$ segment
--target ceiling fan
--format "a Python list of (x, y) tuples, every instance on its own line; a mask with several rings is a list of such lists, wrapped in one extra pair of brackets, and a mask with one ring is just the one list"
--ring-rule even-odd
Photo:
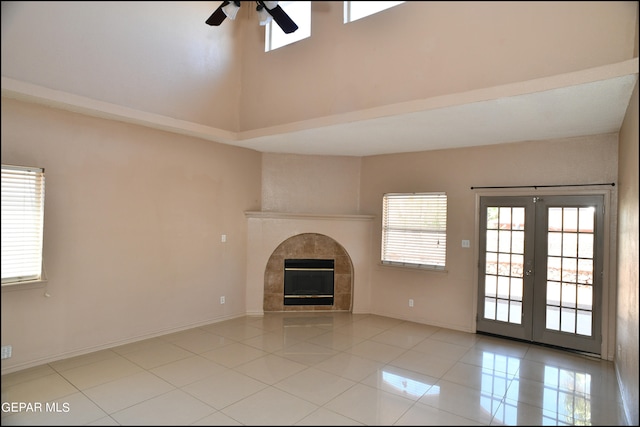
[[(260, 25), (267, 25), (272, 19), (282, 29), (284, 33), (288, 34), (295, 31), (299, 28), (295, 23), (278, 4), (278, 1), (255, 1), (256, 5), (256, 10), (260, 19)], [(249, 3), (238, 1), (228, 1), (224, 0), (220, 5), (205, 22), (211, 26), (219, 26), (227, 17), (233, 20), (236, 16), (242, 3)]]

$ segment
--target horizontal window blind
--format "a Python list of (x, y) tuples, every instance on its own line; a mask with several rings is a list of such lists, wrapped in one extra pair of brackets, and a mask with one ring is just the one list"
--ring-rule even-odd
[(2, 165), (1, 180), (1, 231), (2, 235), (1, 262), (2, 285), (7, 284), (27, 281), (40, 280), (42, 276), (42, 257), (44, 206), (44, 170), (40, 168)]
[(410, 265), (444, 269), (446, 258), (446, 233), (447, 197), (445, 193), (389, 193), (384, 195), (383, 202), (382, 247), (382, 262), (386, 264)]

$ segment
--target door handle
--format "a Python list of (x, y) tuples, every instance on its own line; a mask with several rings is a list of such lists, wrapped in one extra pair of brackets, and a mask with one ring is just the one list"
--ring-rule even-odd
[(533, 261), (532, 259), (528, 259), (526, 262), (525, 267), (526, 268), (525, 273), (526, 276), (532, 276), (533, 274)]

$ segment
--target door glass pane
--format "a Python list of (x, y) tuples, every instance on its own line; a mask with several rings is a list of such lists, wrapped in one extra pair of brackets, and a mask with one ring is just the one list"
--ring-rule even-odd
[(499, 233), (499, 240), (498, 245), (500, 253), (501, 252), (510, 252), (511, 250), (511, 231), (507, 230), (500, 230)]
[(486, 275), (485, 278), (485, 295), (491, 297), (496, 297), (497, 295), (497, 276), (493, 275)]
[(567, 307), (576, 308), (576, 285), (573, 284), (563, 283), (562, 287), (561, 296), (561, 304), (563, 307)]
[(586, 207), (584, 208), (580, 208), (579, 213), (579, 232), (589, 232), (593, 233), (594, 231), (595, 211), (595, 207)]
[(486, 250), (488, 251), (497, 252), (498, 250), (498, 231), (496, 230), (487, 230), (486, 235)]
[(577, 233), (563, 233), (562, 246), (562, 255), (566, 257), (575, 257), (577, 254)]
[(568, 232), (576, 232), (578, 229), (578, 208), (567, 207), (563, 209), (563, 231)]
[(508, 299), (509, 297), (509, 278), (504, 276), (500, 276), (499, 278), (498, 276), (498, 296), (499, 298)]
[(577, 304), (578, 308), (585, 310), (593, 310), (593, 287), (586, 285), (578, 285)]
[(549, 257), (547, 261), (547, 276), (548, 280), (553, 280), (560, 281), (561, 277), (562, 259), (558, 257)]
[(498, 217), (499, 209), (496, 207), (487, 207), (487, 224), (486, 229), (489, 230), (493, 230), (498, 229)]
[(556, 232), (548, 232), (548, 255), (555, 256), (560, 256), (562, 253), (562, 233)]
[(499, 210), (499, 228), (502, 229), (510, 229), (511, 227), (511, 212), (512, 208), (508, 207), (500, 207)]
[(498, 301), (497, 299), (497, 307), (496, 320), (503, 321), (507, 322), (508, 318), (509, 306), (509, 302), (506, 300), (499, 299)]
[(561, 330), (564, 332), (575, 333), (576, 329), (576, 310), (567, 308), (561, 308)]
[(593, 259), (578, 259), (578, 283), (585, 284), (593, 284)]
[(485, 298), (484, 307), (484, 318), (489, 319), (495, 320), (496, 318), (496, 300), (493, 298)]
[(499, 275), (508, 276), (510, 272), (511, 266), (510, 267), (511, 261), (511, 257), (509, 253), (499, 253), (498, 256), (499, 265), (498, 266), (498, 273)]
[(512, 230), (524, 230), (525, 222), (525, 207), (514, 207), (512, 210)]
[(557, 282), (547, 282), (547, 304), (549, 305), (560, 306), (560, 284)]
[(517, 301), (512, 300), (510, 303), (510, 310), (509, 319), (510, 323), (520, 324), (521, 323), (522, 315), (522, 303)]
[(578, 240), (578, 256), (582, 258), (593, 258), (593, 243), (594, 235), (589, 233), (580, 233)]
[(560, 315), (559, 307), (551, 306), (547, 306), (546, 311), (546, 329), (558, 330), (560, 323), (560, 318), (559, 313)]
[(497, 253), (493, 252), (487, 252), (486, 255), (486, 273), (489, 274), (498, 274), (498, 272)]
[(562, 208), (548, 208), (548, 231), (562, 231)]
[(520, 255), (512, 255), (511, 260), (511, 271), (510, 273), (512, 277), (523, 277), (524, 256)]
[(512, 234), (512, 253), (523, 254), (524, 254), (524, 231), (513, 231)]
[(512, 300), (522, 301), (523, 293), (523, 279), (517, 278), (511, 278), (511, 291), (510, 295)]
[(577, 312), (577, 328), (576, 333), (587, 336), (591, 336), (592, 334), (591, 323), (592, 325), (592, 317), (593, 315), (591, 311), (581, 311), (581, 310)]
[(562, 258), (562, 281), (567, 282), (575, 283), (577, 279), (577, 258)]

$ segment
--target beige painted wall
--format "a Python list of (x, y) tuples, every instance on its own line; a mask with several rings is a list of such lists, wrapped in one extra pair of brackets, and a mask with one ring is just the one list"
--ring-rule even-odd
[[(2, 360), (2, 373), (25, 367), (138, 339), (245, 314), (247, 223), (243, 211), (260, 209), (261, 154), (257, 152), (116, 122), (108, 121), (2, 98), (2, 163), (45, 167), (46, 177), (44, 260), (49, 282), (45, 287), (2, 289), (2, 345), (13, 345), (12, 358)], [(221, 305), (218, 297), (225, 295), (227, 304)], [(227, 234), (227, 243), (221, 243), (221, 234)]]
[(621, 391), (624, 398), (629, 425), (638, 425), (640, 420), (638, 405), (640, 400), (639, 387), (639, 314), (639, 262), (640, 256), (638, 244), (639, 229), (639, 140), (639, 104), (638, 85), (636, 84), (624, 122), (620, 132), (619, 159), (619, 214), (618, 267), (618, 296), (616, 330), (617, 351), (615, 360)]
[(358, 214), (361, 158), (357, 157), (341, 156), (311, 156), (287, 154), (274, 154), (264, 153), (262, 163), (262, 208), (266, 211), (302, 213), (337, 214)]
[(624, 61), (633, 58), (633, 42), (635, 34), (637, 2), (629, 1), (483, 2), (411, 1), (370, 17), (344, 25), (342, 2), (313, 1), (312, 7), (311, 37), (265, 55), (264, 50), (264, 29), (256, 25), (247, 27), (243, 57), (240, 129), (248, 130), (355, 111), (408, 101), (447, 95), (577, 71)]
[[(617, 134), (607, 134), (580, 138), (511, 144), (404, 154), (364, 157), (362, 165), (361, 210), (377, 216), (373, 223), (371, 290), (371, 311), (378, 314), (467, 331), (475, 331), (476, 259), (474, 252), (476, 241), (476, 191), (470, 190), (472, 186), (539, 185), (600, 183), (616, 182), (617, 177)], [(380, 266), (382, 195), (387, 192), (424, 192), (445, 191), (448, 197), (447, 242), (447, 272), (426, 271)], [(471, 240), (471, 248), (462, 248), (462, 239)], [(407, 307), (409, 298), (414, 299), (414, 308)], [(527, 194), (526, 188), (519, 193)], [(605, 310), (610, 304), (607, 299)]]
[(2, 1), (2, 76), (88, 98), (151, 113), (232, 131), (239, 130), (239, 94), (241, 90), (240, 52), (243, 35), (240, 24), (211, 27), (204, 22), (217, 6), (216, 2), (198, 1), (126, 2)]

